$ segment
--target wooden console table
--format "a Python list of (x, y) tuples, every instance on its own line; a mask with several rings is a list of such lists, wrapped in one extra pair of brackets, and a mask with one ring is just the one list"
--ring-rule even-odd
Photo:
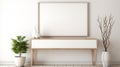
[(35, 60), (34, 61), (35, 55), (34, 54), (34, 50), (63, 50), (61, 49), (68, 50), (81, 50), (82, 49), (87, 50), (91, 50), (92, 52), (92, 64), (95, 65), (96, 63), (96, 57), (97, 43), (97, 39), (93, 38), (86, 38), (72, 37), (47, 37), (45, 38), (35, 39), (31, 39), (31, 65), (33, 65)]

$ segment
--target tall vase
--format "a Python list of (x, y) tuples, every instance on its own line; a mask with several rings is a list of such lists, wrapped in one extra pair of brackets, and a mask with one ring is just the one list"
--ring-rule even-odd
[(110, 53), (108, 52), (102, 52), (102, 54), (101, 58), (103, 67), (110, 67)]

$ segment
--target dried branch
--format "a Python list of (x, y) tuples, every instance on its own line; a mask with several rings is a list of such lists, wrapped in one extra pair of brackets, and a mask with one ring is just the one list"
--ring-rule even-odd
[(98, 21), (97, 19), (101, 33), (102, 41), (102, 43), (104, 47), (104, 50), (107, 51), (109, 46), (110, 46), (110, 41), (109, 41), (111, 33), (112, 28), (114, 24), (114, 20), (112, 16), (106, 16), (102, 18), (100, 17), (98, 17)]

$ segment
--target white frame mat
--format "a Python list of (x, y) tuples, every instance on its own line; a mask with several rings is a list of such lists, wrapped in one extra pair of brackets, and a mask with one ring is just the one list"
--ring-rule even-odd
[(38, 24), (39, 28), (38, 26), (39, 29), (38, 29), (40, 33), (40, 36), (88, 36), (88, 3), (86, 2), (42, 2), (38, 3), (38, 19), (39, 19)]

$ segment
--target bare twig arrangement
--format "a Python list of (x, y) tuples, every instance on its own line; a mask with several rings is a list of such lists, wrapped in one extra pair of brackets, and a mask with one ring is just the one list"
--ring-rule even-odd
[(102, 42), (103, 46), (105, 51), (108, 51), (108, 47), (110, 46), (110, 41), (109, 41), (111, 33), (112, 28), (114, 23), (114, 19), (113, 16), (106, 16), (102, 18), (100, 17), (98, 17), (98, 20), (97, 20), (99, 24), (100, 32), (101, 30)]

